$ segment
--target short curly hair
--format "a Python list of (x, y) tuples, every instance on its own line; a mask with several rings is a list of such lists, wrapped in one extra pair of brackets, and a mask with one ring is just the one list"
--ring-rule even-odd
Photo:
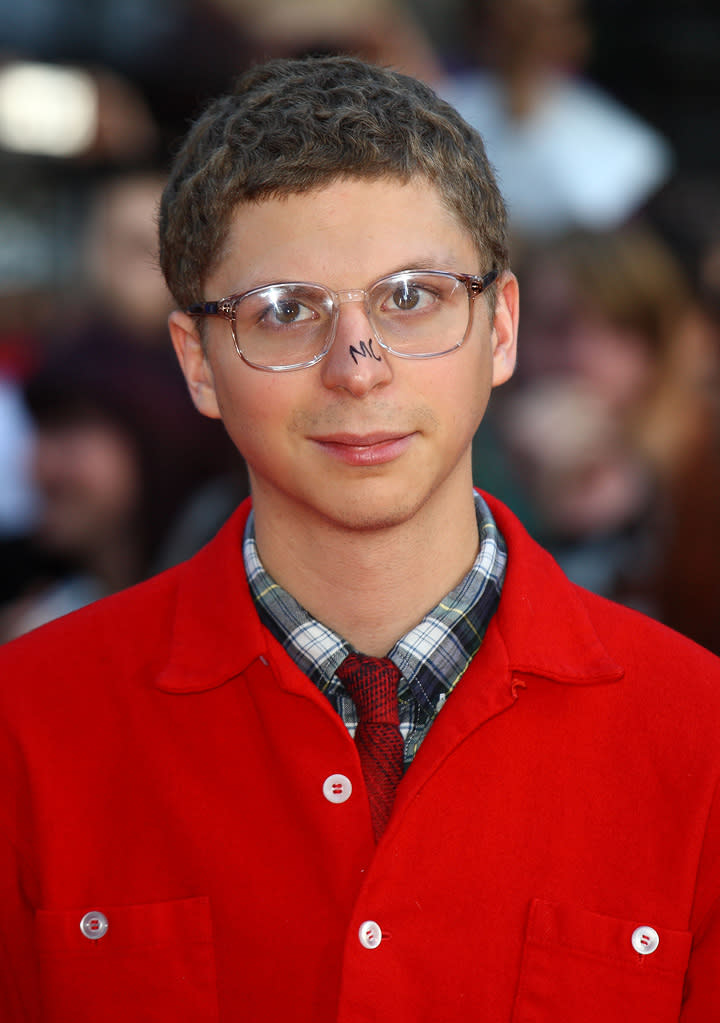
[(485, 269), (505, 270), (508, 264), (506, 211), (479, 134), (428, 86), (408, 76), (346, 55), (273, 60), (244, 72), (231, 93), (213, 101), (192, 126), (173, 163), (159, 209), (160, 264), (174, 299), (182, 309), (203, 298), (204, 284), (221, 259), (233, 212), (239, 204), (312, 190), (344, 177), (408, 181), (421, 176), (438, 189), (446, 205), (472, 236)]

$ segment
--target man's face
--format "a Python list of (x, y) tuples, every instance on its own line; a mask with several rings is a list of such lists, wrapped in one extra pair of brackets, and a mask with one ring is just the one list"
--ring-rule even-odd
[(38, 541), (44, 549), (54, 554), (90, 563), (103, 551), (127, 536), (134, 527), (140, 497), (141, 483), (137, 452), (128, 434), (110, 421), (99, 416), (40, 425), (37, 431), (33, 464), (35, 481), (42, 499), (42, 508), (37, 530)]
[[(514, 362), (516, 283), (510, 274), (499, 282), (494, 324), (490, 322), (485, 297), (476, 298), (472, 330), (462, 347), (444, 356), (425, 360), (398, 358), (373, 345), (380, 359), (356, 353), (374, 335), (360, 301), (342, 304), (334, 345), (324, 359), (312, 367), (290, 372), (265, 372), (246, 365), (235, 352), (227, 320), (208, 318), (205, 354), (196, 340), (196, 322), (179, 312), (171, 316), (171, 333), (195, 403), (204, 414), (221, 418), (248, 465), (256, 513), (302, 531), (325, 523), (351, 530), (379, 529), (406, 522), (431, 501), (445, 517), (452, 515), (456, 500), (467, 501), (471, 484), (470, 443), (485, 410), (491, 387), (509, 378)], [(407, 268), (434, 269), (463, 273), (485, 272), (471, 238), (444, 205), (436, 189), (420, 179), (409, 182), (346, 179), (311, 192), (241, 206), (235, 214), (223, 259), (208, 281), (205, 297), (215, 299), (273, 282), (301, 281), (322, 283), (335, 291), (364, 288), (382, 276)]]

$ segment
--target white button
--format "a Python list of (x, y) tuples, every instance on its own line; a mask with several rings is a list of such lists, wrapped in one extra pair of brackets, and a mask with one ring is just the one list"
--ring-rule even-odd
[(657, 949), (660, 941), (658, 933), (655, 929), (649, 926), (642, 926), (635, 929), (631, 938), (632, 945), (635, 951), (642, 955), (652, 954)]
[(350, 779), (344, 775), (340, 774), (333, 774), (328, 777), (323, 784), (323, 793), (326, 799), (332, 803), (343, 803), (349, 799), (352, 792), (352, 785)]
[(96, 940), (104, 936), (107, 931), (109, 926), (107, 917), (102, 913), (98, 911), (92, 911), (85, 914), (80, 921), (80, 928), (83, 935), (87, 938), (92, 940)]
[(359, 939), (361, 944), (368, 949), (374, 949), (378, 947), (382, 940), (382, 932), (378, 923), (369, 919), (363, 923), (359, 929)]

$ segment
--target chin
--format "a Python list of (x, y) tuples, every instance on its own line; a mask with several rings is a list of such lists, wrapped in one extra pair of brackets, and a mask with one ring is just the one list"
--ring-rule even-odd
[(406, 492), (397, 500), (353, 501), (321, 511), (329, 522), (340, 528), (353, 532), (378, 532), (402, 526), (411, 520), (425, 501), (421, 500), (412, 501)]

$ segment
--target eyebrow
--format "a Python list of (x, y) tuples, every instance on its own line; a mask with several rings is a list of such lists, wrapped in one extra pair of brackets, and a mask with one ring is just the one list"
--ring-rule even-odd
[(458, 260), (448, 252), (444, 258), (440, 258), (428, 256), (413, 260), (406, 261), (380, 276), (389, 276), (407, 270), (429, 270), (448, 271), (449, 267), (457, 269), (461, 272), (471, 272), (466, 268), (456, 268)]
[[(456, 266), (458, 260), (448, 252), (442, 259), (435, 256), (427, 256), (401, 262), (390, 268), (375, 275), (367, 284), (404, 271), (412, 271), (433, 270), (449, 272), (476, 273), (473, 269), (462, 266)], [(261, 288), (271, 287), (287, 283), (312, 284), (320, 284), (327, 287), (322, 281), (286, 276), (267, 281), (262, 280), (239, 289), (235, 289), (228, 293), (226, 297), (231, 297)]]

